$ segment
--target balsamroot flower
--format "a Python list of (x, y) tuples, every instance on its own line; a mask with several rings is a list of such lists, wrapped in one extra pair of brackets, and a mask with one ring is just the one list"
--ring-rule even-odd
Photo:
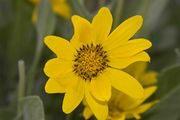
[[(144, 103), (144, 101), (146, 101), (157, 89), (156, 85), (154, 85), (157, 81), (157, 74), (156, 72), (151, 70), (149, 71), (145, 70), (147, 69), (147, 63), (143, 62), (136, 62), (127, 67), (125, 70), (127, 72), (137, 79), (143, 86), (147, 86), (149, 87), (145, 87), (145, 90), (143, 99), (137, 100), (136, 100), (121, 92), (116, 90), (117, 89), (112, 89), (112, 95), (110, 101), (108, 102), (109, 112), (107, 119), (108, 120), (122, 120), (134, 118), (139, 119), (141, 118), (140, 114), (144, 113), (146, 111), (150, 108), (156, 103), (159, 101), (157, 100), (150, 102)], [(84, 100), (83, 104), (85, 105), (85, 108), (83, 112), (83, 115), (85, 119), (89, 119), (93, 114), (87, 103)]]
[(147, 70), (148, 64), (145, 62), (138, 62), (134, 63), (129, 66), (124, 70), (135, 78), (140, 82), (142, 86), (146, 86), (155, 85), (153, 84), (157, 83), (157, 77), (158, 73), (155, 71), (151, 70)]
[(55, 36), (49, 36), (45, 37), (45, 43), (58, 57), (52, 59), (47, 62), (44, 68), (44, 72), (49, 78), (46, 84), (45, 89), (47, 93), (65, 93), (62, 108), (65, 113), (69, 113), (73, 111), (80, 103), (84, 98), (87, 103), (92, 111), (98, 119), (103, 119), (107, 118), (108, 114), (108, 107), (106, 103), (110, 99), (111, 95), (111, 86), (122, 92), (135, 99), (140, 99), (144, 96), (144, 91), (142, 87), (138, 81), (134, 78), (122, 70), (131, 64), (137, 61), (150, 61), (150, 57), (144, 50), (148, 49), (152, 44), (147, 40), (142, 38), (129, 40), (140, 28), (142, 25), (143, 20), (141, 16), (134, 16), (130, 18), (121, 24), (110, 34), (113, 19), (111, 14), (108, 8), (102, 7), (93, 19), (91, 23), (85, 19), (79, 16), (75, 15), (72, 18), (74, 29), (74, 34), (70, 41), (66, 40), (63, 38)]
[[(139, 119), (141, 118), (140, 114), (144, 113), (146, 111), (150, 108), (156, 103), (159, 102), (156, 100), (151, 102), (143, 103), (146, 100), (156, 91), (157, 87), (156, 86), (153, 86), (145, 88), (144, 97), (144, 98), (139, 100), (135, 100), (125, 94), (121, 93), (123, 92), (118, 91), (115, 89), (112, 90), (112, 97), (108, 103), (109, 109), (109, 114), (107, 118), (107, 120), (122, 120), (134, 118)], [(89, 119), (93, 114), (91, 110), (88, 106), (86, 106), (83, 112), (83, 115), (85, 119)]]
[[(71, 14), (71, 10), (69, 4), (68, 6), (67, 0), (50, 0), (50, 4), (51, 2), (53, 12), (58, 15), (61, 16), (66, 19), (70, 18)], [(37, 19), (37, 9), (35, 6), (35, 10), (34, 8), (32, 18), (33, 23), (36, 23)], [(40, 2), (40, 0), (31, 0), (32, 3), (36, 6), (38, 6)]]
[[(156, 103), (159, 102), (156, 100), (151, 102), (143, 103), (146, 100), (157, 90), (157, 88), (156, 86), (153, 86), (145, 88), (144, 96), (143, 99), (139, 100), (135, 100), (128, 96), (124, 94), (118, 93), (119, 91), (113, 93), (116, 94), (111, 96), (113, 96), (109, 103), (109, 110), (109, 118), (112, 120), (114, 120), (114, 118), (118, 118), (122, 120), (132, 118), (140, 119), (141, 118), (140, 115), (141, 114), (148, 110), (150, 108)], [(122, 111), (119, 111), (120, 110)]]

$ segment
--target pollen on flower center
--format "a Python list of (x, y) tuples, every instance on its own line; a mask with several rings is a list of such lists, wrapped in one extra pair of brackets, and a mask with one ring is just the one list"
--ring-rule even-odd
[(74, 64), (74, 72), (83, 79), (86, 80), (91, 80), (93, 78), (98, 76), (108, 65), (108, 61), (109, 61), (107, 56), (107, 52), (103, 50), (103, 48), (100, 44), (96, 45), (90, 44), (92, 45), (88, 45), (89, 44), (85, 45), (81, 45), (83, 46), (78, 50), (77, 49), (77, 54), (75, 55)]

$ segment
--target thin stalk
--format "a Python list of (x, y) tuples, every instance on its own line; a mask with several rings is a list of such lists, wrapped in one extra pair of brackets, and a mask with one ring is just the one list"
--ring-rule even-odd
[(67, 115), (65, 120), (73, 120), (73, 112)]
[(8, 64), (7, 65), (7, 70), (9, 74), (8, 73), (7, 80), (9, 80), (10, 83), (12, 79), (13, 80), (14, 77), (16, 73), (15, 70), (16, 72), (16, 66), (17, 62), (22, 54), (23, 53), (21, 49), (22, 47), (22, 43), (24, 39), (22, 38), (24, 38), (22, 34), (25, 34), (23, 33), (24, 29), (24, 23), (23, 19), (24, 11), (23, 12), (24, 6), (24, 1), (22, 0), (16, 0), (15, 5), (15, 12), (14, 23), (11, 28), (9, 35), (9, 40), (7, 40), (7, 50), (6, 52), (7, 56), (7, 60), (6, 60)]
[[(19, 77), (18, 92), (18, 103), (19, 103), (21, 99), (25, 96), (25, 65), (23, 60), (19, 60), (18, 63)], [(20, 105), (18, 105), (17, 115), (19, 115), (21, 112)]]
[(69, 2), (71, 6), (74, 10), (76, 12), (83, 17), (84, 17), (89, 20), (91, 20), (91, 15), (90, 14), (83, 5), (85, 4), (82, 4), (78, 1), (80, 0), (69, 0)]
[(124, 3), (124, 0), (116, 0), (116, 5), (114, 15), (114, 20), (113, 29), (119, 24), (120, 18), (122, 14), (123, 7)]
[(136, 12), (139, 14), (143, 16), (144, 17), (146, 17), (147, 14), (146, 13), (148, 12), (149, 6), (151, 2), (150, 0), (142, 0), (141, 4), (140, 5), (140, 9)]
[(177, 48), (175, 48), (175, 52), (178, 58), (179, 57), (180, 59), (180, 50)]
[[(32, 92), (33, 87), (35, 80), (36, 75), (38, 67), (43, 50), (43, 40), (44, 36), (52, 34), (54, 30), (55, 26), (55, 17), (53, 13), (50, 5), (49, 0), (42, 0), (39, 6), (38, 13), (38, 20), (36, 25), (37, 33), (37, 40), (35, 53), (33, 61), (30, 69), (27, 75), (28, 81), (27, 93), (29, 96)], [(47, 24), (49, 24), (48, 27), (47, 26), (46, 28)]]
[(176, 48), (174, 49), (176, 50), (174, 50), (177, 56), (176, 63), (179, 64), (180, 62), (180, 49)]
[[(151, 0), (142, 0), (142, 1), (139, 8), (140, 8), (137, 12), (137, 14), (141, 15), (141, 17), (142, 15), (145, 22), (147, 18), (147, 16), (148, 11), (151, 1)], [(148, 31), (146, 27), (147, 26), (143, 27), (143, 28), (139, 33), (138, 32), (136, 36), (140, 36), (147, 33)], [(146, 25), (146, 22), (145, 23)]]
[(42, 43), (43, 44), (42, 42), (41, 44), (37, 44), (37, 46), (35, 54), (32, 65), (27, 75), (28, 80), (29, 82), (28, 81), (27, 94), (30, 95), (31, 94), (34, 81), (35, 81), (35, 76), (37, 71), (37, 67), (41, 57), (43, 47)]
[(99, 8), (105, 6), (105, 0), (99, 0)]
[(115, 9), (116, 4), (116, 0), (111, 1), (109, 4), (106, 5), (111, 11), (114, 7)]
[(78, 4), (84, 5), (84, 0), (76, 0), (80, 3)]

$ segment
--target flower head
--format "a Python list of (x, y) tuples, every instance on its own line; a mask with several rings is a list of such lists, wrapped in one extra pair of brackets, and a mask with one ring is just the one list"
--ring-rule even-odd
[[(71, 14), (71, 10), (69, 5), (68, 4), (66, 0), (50, 0), (50, 4), (51, 2), (53, 12), (58, 15), (61, 16), (66, 19), (70, 18)], [(41, 0), (31, 0), (31, 2), (35, 5), (35, 9), (33, 11), (32, 19), (33, 23), (36, 23), (37, 19), (37, 6), (39, 5), (40, 1)]]
[[(136, 62), (126, 68), (125, 71), (132, 75), (134, 77), (141, 82), (143, 86), (147, 86), (149, 87), (145, 87), (144, 93), (144, 97), (142, 99), (138, 100), (136, 100), (125, 94), (121, 92), (116, 90), (117, 89), (112, 89), (112, 93), (110, 101), (108, 102), (109, 112), (107, 119), (108, 120), (123, 120), (127, 119), (132, 118), (140, 119), (141, 118), (140, 114), (144, 113), (146, 111), (150, 108), (156, 103), (159, 101), (157, 100), (150, 102), (143, 102), (145, 101), (155, 92), (157, 88), (155, 85), (153, 87), (152, 85), (156, 83), (157, 81), (157, 73), (154, 71), (146, 71), (147, 65), (146, 63), (142, 62)], [(85, 119), (89, 119), (93, 114), (91, 110), (86, 102), (82, 102), (85, 106), (85, 108), (83, 112), (83, 115)], [(151, 76), (149, 77), (144, 77), (146, 76)]]
[[(146, 111), (151, 108), (154, 104), (158, 102), (157, 100), (150, 102), (144, 103), (144, 101), (145, 101), (156, 91), (157, 87), (156, 86), (153, 86), (145, 88), (145, 91), (144, 98), (140, 100), (135, 100), (125, 94), (121, 93), (122, 92), (115, 90), (117, 89), (112, 89), (112, 96), (109, 102), (108, 103), (109, 110), (109, 114), (107, 118), (107, 120), (123, 120), (133, 118), (139, 119), (141, 118), (140, 114), (144, 113)], [(85, 105), (84, 103), (85, 107), (85, 108), (83, 112), (83, 115), (85, 119), (89, 119), (93, 114), (91, 110), (86, 103)]]
[(49, 36), (45, 37), (45, 43), (58, 57), (50, 60), (46, 63), (44, 70), (45, 74), (49, 77), (49, 79), (46, 84), (45, 89), (47, 93), (65, 93), (63, 104), (62, 108), (65, 113), (69, 113), (77, 107), (83, 99), (85, 99), (90, 108), (98, 119), (103, 119), (107, 118), (108, 112), (108, 107), (106, 103), (110, 99), (111, 95), (111, 86), (135, 99), (139, 99), (143, 97), (144, 90), (138, 81), (134, 78), (122, 70), (131, 64), (137, 61), (150, 61), (150, 57), (144, 50), (148, 49), (152, 44), (147, 40), (142, 38), (129, 40), (139, 29), (142, 25), (142, 21), (143, 21), (141, 16), (134, 16), (130, 18), (121, 24), (110, 34), (112, 23), (112, 16), (108, 8), (102, 7), (93, 19), (91, 23), (85, 19), (79, 16), (75, 15), (72, 18), (74, 29), (74, 34), (70, 41), (66, 40), (63, 38), (55, 36)]
[(157, 87), (156, 86), (152, 86), (150, 87), (145, 88), (144, 96), (143, 99), (139, 100), (135, 100), (125, 94), (123, 94), (120, 92), (114, 89), (112, 97), (109, 102), (109, 114), (108, 118), (111, 120), (118, 119), (116, 118), (123, 120), (131, 118), (141, 119), (140, 114), (141, 114), (148, 110), (150, 108), (156, 103), (157, 103), (157, 100), (155, 101), (144, 103), (143, 102), (147, 99), (156, 91)]

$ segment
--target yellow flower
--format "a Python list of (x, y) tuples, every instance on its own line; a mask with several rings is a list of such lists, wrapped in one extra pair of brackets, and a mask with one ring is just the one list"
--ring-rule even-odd
[[(70, 18), (71, 14), (71, 10), (69, 5), (68, 4), (66, 0), (50, 0), (52, 7), (53, 12), (58, 15), (61, 16), (66, 19)], [(32, 19), (33, 23), (36, 23), (37, 19), (37, 7), (35, 7), (34, 11), (33, 9)], [(38, 6), (40, 2), (40, 0), (31, 0), (32, 3), (36, 6)]]
[(147, 63), (143, 62), (136, 62), (132, 64), (125, 69), (125, 71), (131, 75), (139, 81), (143, 86), (147, 86), (152, 85), (156, 83), (157, 83), (157, 72), (150, 70), (147, 71)]
[[(145, 90), (143, 99), (137, 100), (135, 100), (125, 94), (122, 93), (122, 92), (115, 90), (117, 89), (112, 89), (112, 96), (109, 102), (108, 101), (109, 110), (109, 114), (107, 118), (107, 120), (123, 120), (132, 118), (141, 119), (140, 114), (143, 113), (153, 106), (154, 104), (158, 102), (157, 100), (152, 102), (144, 103), (142, 103), (146, 100), (156, 91), (157, 87), (156, 86), (153, 86), (145, 88)], [(90, 108), (89, 108), (86, 103), (85, 106), (86, 106), (83, 112), (83, 115), (85, 119), (89, 119), (93, 114)]]
[[(128, 72), (130, 74), (138, 80), (144, 86), (150, 86), (152, 87), (149, 87), (145, 88), (144, 98), (140, 100), (136, 100), (130, 97), (123, 93), (116, 90), (117, 89), (112, 89), (112, 95), (110, 101), (108, 102), (109, 112), (108, 120), (124, 120), (126, 119), (135, 117), (137, 119), (141, 119), (140, 114), (144, 112), (150, 108), (153, 105), (158, 102), (157, 100), (152, 102), (146, 103), (142, 103), (147, 99), (156, 91), (157, 87), (151, 85), (154, 85), (157, 81), (157, 72), (153, 71), (147, 71), (147, 63), (143, 62), (135, 62), (127, 67), (124, 71)], [(91, 110), (86, 102), (82, 102), (85, 106), (85, 108), (83, 112), (83, 115), (85, 119), (89, 119), (93, 114)]]
[(127, 119), (132, 118), (141, 119), (140, 114), (145, 112), (146, 111), (156, 103), (157, 103), (157, 100), (152, 102), (144, 103), (142, 103), (146, 100), (156, 91), (157, 87), (155, 86), (153, 86), (145, 88), (145, 90), (143, 99), (139, 100), (135, 100), (128, 96), (119, 92), (120, 91), (114, 90), (116, 92), (111, 92), (114, 94), (109, 102), (109, 118), (113, 120), (117, 120), (115, 119), (117, 118), (121, 120), (125, 120), (127, 117)]
[(45, 43), (57, 56), (57, 58), (52, 59), (47, 62), (44, 69), (45, 74), (50, 77), (46, 84), (45, 89), (47, 93), (65, 93), (62, 108), (65, 113), (69, 113), (75, 109), (80, 103), (84, 98), (92, 111), (98, 119), (105, 119), (108, 114), (108, 107), (105, 103), (110, 99), (111, 95), (111, 86), (135, 99), (142, 99), (144, 91), (142, 87), (137, 80), (125, 72), (121, 70), (125, 68), (129, 65), (137, 61), (150, 61), (150, 57), (144, 50), (148, 49), (152, 44), (147, 40), (142, 38), (129, 40), (140, 28), (142, 25), (143, 20), (141, 16), (134, 16), (130, 18), (121, 24), (110, 34), (112, 23), (112, 16), (108, 8), (102, 7), (93, 19), (91, 23), (85, 19), (79, 16), (75, 15), (72, 17), (72, 21), (74, 28), (74, 34), (70, 41), (66, 40), (63, 38), (55, 36), (49, 36), (45, 37)]

